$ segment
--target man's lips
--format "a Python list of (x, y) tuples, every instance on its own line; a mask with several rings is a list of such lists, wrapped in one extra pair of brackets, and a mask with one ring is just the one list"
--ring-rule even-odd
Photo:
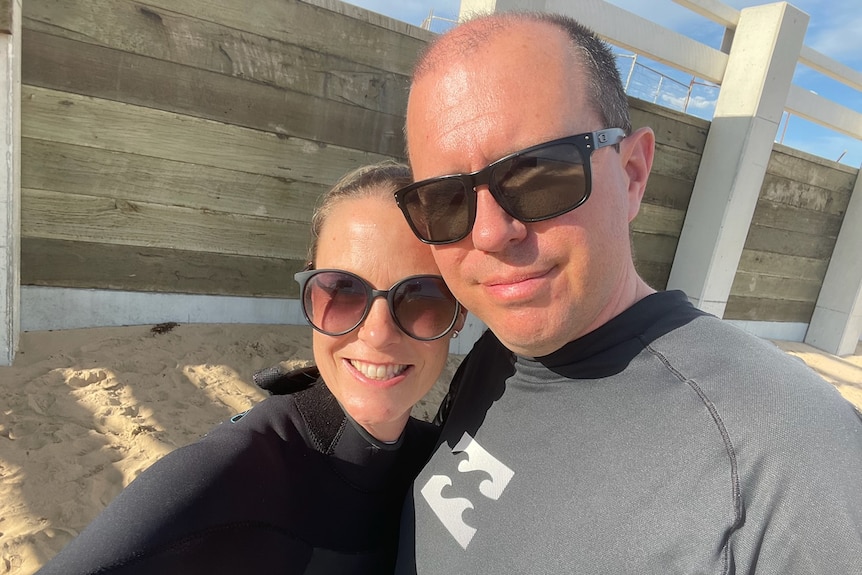
[(536, 296), (537, 292), (546, 285), (546, 280), (551, 272), (552, 268), (543, 270), (528, 272), (520, 272), (516, 274), (498, 275), (487, 277), (477, 283), (481, 286), (488, 297), (500, 301), (516, 302), (528, 300)]

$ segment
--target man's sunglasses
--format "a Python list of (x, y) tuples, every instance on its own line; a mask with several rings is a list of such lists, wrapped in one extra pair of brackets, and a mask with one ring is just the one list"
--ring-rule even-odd
[(390, 314), (396, 325), (409, 336), (417, 340), (428, 341), (443, 337), (455, 326), (460, 310), (460, 305), (439, 275), (416, 275), (400, 280), (387, 290), (375, 290), (366, 280), (350, 272), (332, 269), (321, 269), (298, 272), (294, 276), (300, 287), (300, 297), (305, 317), (315, 330), (329, 336), (345, 335), (358, 327), (368, 317), (374, 298), (386, 297)]
[(577, 208), (588, 199), (591, 189), (590, 155), (597, 149), (618, 144), (625, 138), (625, 132), (617, 127), (575, 135), (543, 143), (508, 155), (475, 172), (440, 176), (420, 181), (404, 187), (395, 193), (396, 201), (416, 236), (425, 243), (438, 245), (457, 242), (469, 235), (475, 222), (477, 197), (476, 188), (487, 184), (491, 194), (502, 209), (515, 219), (528, 223), (551, 219)]

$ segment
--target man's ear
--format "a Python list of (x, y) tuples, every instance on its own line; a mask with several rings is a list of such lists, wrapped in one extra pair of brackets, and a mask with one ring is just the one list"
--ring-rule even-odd
[(629, 223), (637, 216), (640, 204), (644, 194), (654, 157), (655, 143), (655, 137), (651, 128), (643, 127), (633, 132), (620, 143), (621, 162), (627, 177), (628, 215)]

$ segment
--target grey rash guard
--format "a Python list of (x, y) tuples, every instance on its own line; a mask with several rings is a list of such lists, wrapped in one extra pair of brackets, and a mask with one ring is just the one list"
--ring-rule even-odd
[(647, 297), (599, 329), (540, 359), (514, 356), (488, 331), (461, 365), (442, 411), (446, 418), (438, 448), (415, 482), (403, 513), (397, 573), (444, 574), (662, 574), (797, 573), (862, 574), (862, 418), (839, 393), (801, 362), (765, 342), (693, 308), (681, 292), (662, 292)]

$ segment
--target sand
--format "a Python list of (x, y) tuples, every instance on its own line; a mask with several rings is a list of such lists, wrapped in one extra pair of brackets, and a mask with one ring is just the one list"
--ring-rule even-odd
[[(0, 368), (0, 574), (29, 575), (67, 544), (122, 488), (156, 460), (176, 447), (192, 442), (220, 422), (262, 400), (266, 395), (251, 383), (254, 371), (280, 363), (285, 366), (306, 364), (311, 360), (310, 328), (290, 326), (220, 325), (180, 325), (157, 334), (148, 326), (24, 333), (14, 366)], [(776, 342), (782, 349), (806, 361), (862, 409), (862, 345), (853, 356), (838, 358), (798, 343)], [(432, 416), (461, 357), (452, 356), (438, 384), (414, 410), (416, 417)]]

